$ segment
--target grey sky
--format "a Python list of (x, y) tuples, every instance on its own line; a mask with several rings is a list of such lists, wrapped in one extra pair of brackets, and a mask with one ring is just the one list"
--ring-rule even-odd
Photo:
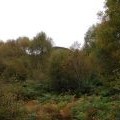
[(47, 35), (52, 38), (56, 45), (59, 46), (69, 47), (74, 41), (78, 41), (83, 44), (84, 35), (88, 28), (93, 24), (97, 22), (97, 12), (103, 9), (104, 1), (105, 0), (0, 0), (0, 38), (1, 40), (14, 39), (18, 38), (20, 36), (26, 36), (31, 38), (37, 34), (37, 33), (42, 31), (46, 32)]

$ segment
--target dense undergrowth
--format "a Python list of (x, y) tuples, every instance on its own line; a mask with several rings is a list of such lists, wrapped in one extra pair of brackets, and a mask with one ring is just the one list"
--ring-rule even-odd
[(68, 93), (63, 93), (59, 94), (54, 92), (47, 91), (48, 89), (40, 87), (42, 86), (42, 85), (35, 82), (29, 82), (31, 81), (20, 84), (22, 83), (9, 84), (1, 83), (0, 96), (0, 104), (1, 102), (0, 109), (0, 118), (3, 120), (119, 120), (120, 118), (120, 97), (119, 93), (112, 95), (106, 95), (101, 92), (100, 96), (96, 94), (90, 95), (85, 94), (78, 96)]
[(20, 37), (16, 40), (0, 41), (0, 120), (120, 120), (120, 4), (119, 0), (106, 0), (105, 4), (106, 8), (104, 14), (100, 13), (99, 18), (100, 16), (101, 20), (98, 24), (91, 26), (85, 35), (84, 45), (80, 47), (78, 42), (75, 42), (70, 48), (56, 47), (53, 46), (52, 39), (48, 37), (44, 32), (38, 33), (35, 37), (31, 39), (27, 37)]

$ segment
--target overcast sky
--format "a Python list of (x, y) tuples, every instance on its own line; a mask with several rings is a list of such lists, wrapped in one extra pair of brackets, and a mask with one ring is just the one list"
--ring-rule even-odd
[(83, 43), (84, 37), (84, 35), (89, 27), (93, 24), (97, 22), (97, 15), (96, 15), (98, 11), (103, 10), (104, 2), (104, 0), (0, 0), (0, 38), (1, 40), (14, 39), (18, 38), (20, 36), (26, 36), (30, 38), (31, 38), (41, 31), (44, 31), (48, 36), (52, 38), (55, 43), (55, 45), (60, 46), (69, 47), (75, 41), (79, 41), (79, 43)]

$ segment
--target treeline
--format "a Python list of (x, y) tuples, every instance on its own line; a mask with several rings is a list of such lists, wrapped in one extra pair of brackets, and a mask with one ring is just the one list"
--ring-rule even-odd
[(118, 93), (120, 92), (120, 0), (106, 0), (106, 9), (105, 13), (99, 12), (99, 16), (101, 19), (101, 23), (97, 24), (90, 27), (85, 36), (85, 42), (83, 47), (79, 49), (79, 43), (75, 42), (70, 49), (61, 48), (53, 47), (52, 40), (46, 34), (42, 32), (38, 34), (31, 40), (26, 37), (21, 37), (16, 40), (9, 40), (6, 42), (0, 41), (0, 78), (5, 82), (21, 82), (29, 80), (38, 81), (48, 87), (49, 90), (57, 92), (69, 92), (75, 94), (94, 94), (92, 93), (98, 94), (103, 88), (108, 90), (107, 93), (108, 95)]
[(6, 42), (0, 42), (0, 77), (6, 81), (10, 81), (8, 82), (15, 81), (24, 81), (30, 79), (36, 80), (43, 76), (43, 72), (45, 72), (45, 67), (47, 63), (47, 59), (50, 54), (52, 47), (51, 38), (48, 38), (45, 33), (42, 32), (38, 34), (31, 40), (29, 38), (25, 37), (21, 37), (16, 40), (9, 40)]
[(6, 42), (2, 42), (1, 40), (0, 49), (0, 77), (2, 81), (9, 83), (20, 82), (24, 82), (28, 80), (36, 81), (37, 82), (41, 84), (44, 84), (44, 86), (49, 86), (48, 90), (59, 92), (67, 92), (74, 93), (74, 94), (79, 92), (82, 93), (88, 93), (96, 87), (94, 86), (101, 86), (102, 82), (99, 76), (93, 63), (95, 61), (93, 57), (91, 57), (87, 54), (85, 49), (79, 49), (79, 45), (76, 41), (70, 49), (59, 47), (53, 47), (51, 38), (47, 37), (45, 33), (42, 32), (38, 34), (31, 40), (26, 37), (21, 37), (16, 40), (9, 40)]

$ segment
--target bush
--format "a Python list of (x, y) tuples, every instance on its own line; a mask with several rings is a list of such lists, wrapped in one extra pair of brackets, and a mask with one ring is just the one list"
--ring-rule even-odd
[(119, 118), (120, 104), (119, 100), (115, 100), (113, 101), (109, 99), (111, 98), (102, 97), (98, 97), (93, 96), (89, 97), (81, 98), (78, 102), (75, 107), (72, 108), (72, 115), (74, 120), (119, 120)]
[(4, 80), (7, 81), (25, 81), (27, 78), (27, 71), (25, 67), (21, 61), (19, 60), (15, 60), (7, 62), (5, 67), (4, 71), (2, 71), (1, 75)]
[(12, 89), (14, 89), (12, 85), (3, 85), (3, 83), (0, 89), (0, 119), (3, 120), (25, 120), (27, 114), (26, 113), (23, 109), (22, 104), (22, 102), (21, 101), (17, 99), (17, 94), (14, 93), (16, 92)]
[(60, 50), (52, 53), (50, 61), (50, 67), (49, 71), (50, 71), (51, 84), (51, 88), (55, 91), (60, 93), (61, 92), (70, 92), (70, 93), (79, 95), (84, 94), (93, 94), (94, 90), (95, 89), (99, 86), (103, 85), (102, 84), (99, 79), (100, 79), (97, 74), (93, 69), (91, 65), (92, 64), (92, 60), (85, 55), (83, 51), (75, 50), (77, 51), (65, 50)]
[(63, 73), (63, 65), (66, 60), (66, 59), (68, 55), (68, 53), (66, 51), (62, 50), (58, 51), (56, 51), (52, 53), (50, 61), (50, 65), (49, 69), (51, 81), (51, 87), (54, 91), (59, 92), (66, 91), (66, 89), (69, 89), (67, 87), (69, 83), (67, 82), (69, 82), (68, 79), (67, 79), (63, 76), (65, 76), (65, 73)]

